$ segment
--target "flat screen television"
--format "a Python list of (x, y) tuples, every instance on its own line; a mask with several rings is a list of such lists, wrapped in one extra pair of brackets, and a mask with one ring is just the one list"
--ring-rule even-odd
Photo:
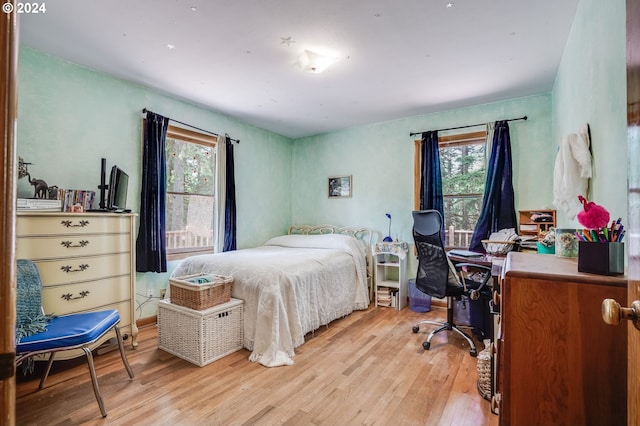
[(108, 187), (107, 210), (111, 210), (122, 211), (126, 210), (126, 206), (128, 186), (128, 175), (118, 167), (114, 165), (111, 170), (111, 172)]

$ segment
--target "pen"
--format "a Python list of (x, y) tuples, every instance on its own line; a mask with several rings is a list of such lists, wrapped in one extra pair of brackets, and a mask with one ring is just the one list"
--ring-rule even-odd
[(582, 232), (584, 236), (585, 241), (593, 242), (593, 241), (590, 235), (586, 229), (583, 229)]
[(606, 244), (607, 240), (606, 236), (605, 236), (603, 231), (598, 231), (598, 234), (601, 242), (605, 242)]
[(595, 230), (591, 230), (592, 241), (595, 242), (599, 242), (600, 240), (598, 236), (596, 231)]
[(602, 228), (602, 231), (604, 235), (605, 239), (605, 241), (609, 241), (609, 236), (608, 229), (609, 228), (606, 227)]

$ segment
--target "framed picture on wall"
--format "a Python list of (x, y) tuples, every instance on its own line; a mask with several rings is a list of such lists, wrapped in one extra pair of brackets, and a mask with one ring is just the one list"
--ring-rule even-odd
[(328, 198), (343, 198), (352, 196), (352, 175), (346, 176), (328, 177)]

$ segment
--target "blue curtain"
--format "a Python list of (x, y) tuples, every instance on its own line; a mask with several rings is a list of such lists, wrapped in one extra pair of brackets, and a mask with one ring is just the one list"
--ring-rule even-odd
[(236, 203), (235, 188), (234, 165), (234, 159), (233, 144), (228, 135), (225, 135), (226, 151), (226, 189), (225, 212), (225, 230), (223, 251), (227, 251), (236, 250)]
[(165, 232), (166, 220), (165, 216), (166, 192), (166, 168), (165, 143), (169, 119), (157, 114), (147, 111), (144, 129), (142, 183), (139, 232), (136, 242), (136, 271), (141, 272), (167, 272)]
[(421, 170), (420, 193), (420, 210), (427, 210), (431, 209), (438, 210), (443, 218), (444, 216), (444, 206), (442, 184), (441, 166), (440, 162), (438, 140), (438, 131), (422, 132), (421, 155)]
[(508, 121), (496, 121), (491, 152), (488, 167), (481, 213), (472, 237), (469, 250), (474, 251), (485, 252), (481, 240), (488, 239), (491, 233), (507, 228), (516, 228), (517, 224), (516, 219), (514, 200), (514, 192), (512, 180), (512, 157)]

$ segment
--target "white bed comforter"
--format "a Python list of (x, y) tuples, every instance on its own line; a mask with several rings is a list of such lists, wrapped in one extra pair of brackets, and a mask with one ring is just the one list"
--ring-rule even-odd
[(294, 348), (303, 344), (305, 334), (355, 310), (366, 309), (369, 303), (366, 276), (366, 260), (362, 243), (351, 236), (335, 234), (318, 235), (287, 235), (273, 238), (260, 247), (215, 254), (194, 256), (183, 260), (171, 275), (175, 277), (205, 272), (234, 277), (232, 297), (244, 300), (244, 347), (253, 352), (249, 359), (268, 367), (293, 364)]

